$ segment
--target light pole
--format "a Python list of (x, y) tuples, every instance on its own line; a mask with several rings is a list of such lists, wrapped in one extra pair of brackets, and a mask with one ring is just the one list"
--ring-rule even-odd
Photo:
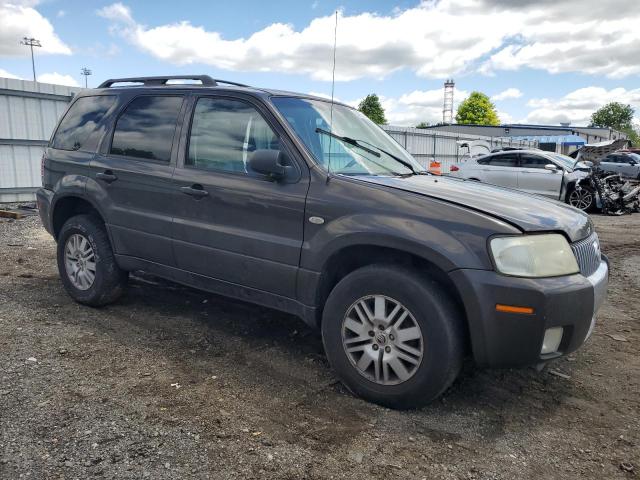
[(85, 78), (85, 88), (88, 88), (87, 84), (87, 80), (89, 75), (92, 75), (92, 71), (89, 69), (85, 67), (84, 66), (81, 70), (81, 76), (82, 74)]
[(30, 47), (32, 63), (33, 77), (33, 81), (36, 82), (36, 74), (35, 69), (34, 56), (33, 47), (42, 47), (41, 42), (33, 37), (23, 37), (21, 44)]

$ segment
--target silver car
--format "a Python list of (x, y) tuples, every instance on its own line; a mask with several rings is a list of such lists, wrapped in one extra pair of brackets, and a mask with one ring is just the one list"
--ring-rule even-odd
[(600, 160), (600, 168), (604, 171), (622, 175), (621, 176), (640, 180), (640, 155), (629, 152), (616, 152), (608, 155)]
[(588, 166), (565, 155), (538, 150), (507, 150), (469, 159), (463, 163), (458, 163), (451, 166), (451, 176), (508, 187), (562, 201), (586, 211), (594, 206), (593, 196), (587, 205), (579, 195), (572, 194), (574, 185), (577, 180), (588, 175), (589, 171)]

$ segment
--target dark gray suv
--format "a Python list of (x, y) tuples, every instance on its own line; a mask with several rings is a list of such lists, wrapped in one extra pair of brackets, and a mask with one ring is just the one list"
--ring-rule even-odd
[(116, 300), (124, 290), (130, 270), (145, 271), (184, 284), (293, 313), (321, 331), (327, 357), (342, 382), (358, 396), (396, 409), (420, 406), (439, 396), (454, 380), (468, 352), (478, 365), (496, 367), (540, 364), (575, 350), (590, 336), (598, 309), (606, 294), (608, 266), (588, 215), (555, 201), (474, 182), (431, 175), (381, 129), (351, 107), (306, 95), (254, 88), (195, 75), (193, 84), (171, 84), (175, 77), (151, 77), (110, 80), (77, 96), (64, 114), (43, 156), (43, 187), (36, 195), (43, 224), (57, 241), (59, 274), (68, 293), (80, 303), (97, 307)]

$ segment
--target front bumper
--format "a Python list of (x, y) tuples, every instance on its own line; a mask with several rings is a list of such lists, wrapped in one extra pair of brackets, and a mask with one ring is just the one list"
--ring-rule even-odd
[[(493, 367), (511, 367), (537, 364), (572, 352), (579, 348), (592, 333), (596, 315), (606, 297), (608, 281), (608, 259), (604, 256), (596, 272), (588, 277), (578, 274), (563, 277), (532, 279), (505, 276), (492, 271), (463, 269), (451, 272), (450, 276), (458, 289), (466, 311), (474, 358), (479, 365)], [(542, 356), (541, 351), (545, 331), (553, 327), (563, 327), (563, 336), (557, 351)], [(524, 306), (533, 308), (533, 314), (508, 313), (496, 311), (496, 304)]]

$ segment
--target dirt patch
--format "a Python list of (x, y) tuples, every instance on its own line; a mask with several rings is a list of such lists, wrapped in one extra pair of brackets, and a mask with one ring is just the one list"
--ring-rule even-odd
[(34, 216), (15, 221), (0, 219), (0, 478), (239, 478), (307, 479), (375, 477), (465, 479), (560, 478), (637, 478), (640, 467), (640, 370), (639, 345), (640, 215), (593, 218), (612, 267), (610, 291), (592, 339), (577, 353), (550, 366), (570, 378), (532, 370), (479, 371), (470, 364), (442, 400), (417, 412), (396, 412), (355, 399), (336, 382), (323, 354), (320, 337), (295, 318), (257, 306), (236, 302), (148, 277), (133, 279), (126, 297), (113, 306), (95, 310), (75, 304), (64, 292), (56, 272), (54, 243)]

